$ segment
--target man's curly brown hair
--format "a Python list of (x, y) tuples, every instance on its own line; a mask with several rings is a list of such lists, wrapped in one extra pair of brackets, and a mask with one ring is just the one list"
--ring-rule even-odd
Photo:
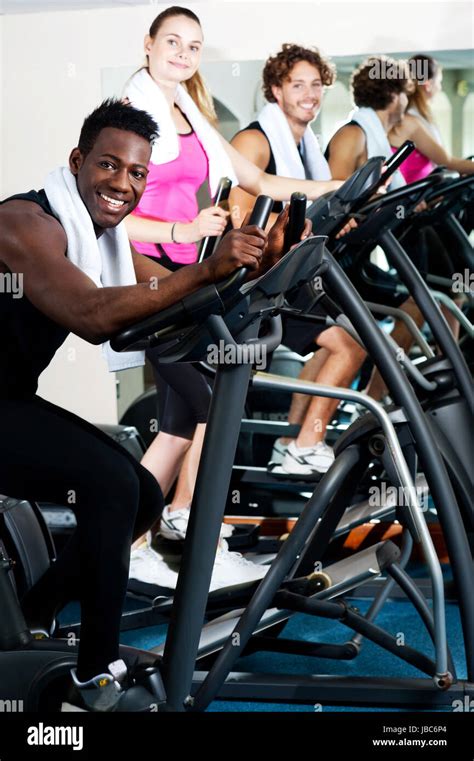
[(377, 110), (383, 110), (388, 107), (394, 94), (410, 93), (413, 85), (409, 75), (409, 68), (406, 61), (396, 60), (387, 56), (370, 56), (351, 75), (351, 86), (354, 104), (359, 107), (367, 107)]
[(301, 61), (306, 61), (317, 68), (320, 72), (322, 83), (327, 86), (333, 84), (336, 78), (336, 69), (329, 59), (325, 59), (321, 54), (317, 48), (307, 48), (294, 44), (285, 43), (280, 51), (274, 56), (269, 58), (266, 63), (263, 72), (263, 92), (265, 97), (268, 102), (277, 102), (272, 92), (272, 87), (275, 86), (281, 87), (282, 82), (289, 79), (292, 68)]

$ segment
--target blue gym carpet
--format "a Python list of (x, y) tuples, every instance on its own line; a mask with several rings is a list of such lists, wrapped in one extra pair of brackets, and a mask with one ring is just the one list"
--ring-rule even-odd
[[(423, 676), (417, 669), (365, 639), (359, 656), (354, 661), (337, 661), (276, 653), (255, 653), (239, 660), (239, 670), (263, 673), (280, 672), (291, 674), (335, 674), (351, 676), (365, 675), (370, 676), (418, 677)], [(433, 654), (433, 645), (424, 627), (410, 603), (401, 599), (387, 602), (375, 622), (394, 635), (404, 634), (406, 643), (429, 656)], [(301, 614), (297, 614), (290, 619), (281, 636), (309, 641), (343, 642), (351, 637), (352, 631), (338, 623)], [(313, 712), (320, 709), (308, 704), (258, 703), (234, 701), (214, 701), (209, 708), (209, 712)], [(460, 618), (458, 606), (452, 603), (446, 606), (448, 640), (459, 679), (466, 678)], [(122, 632), (121, 643), (145, 649), (149, 649), (164, 641), (166, 634), (166, 624), (147, 628)], [(339, 705), (335, 706), (324, 705), (322, 711), (327, 712), (350, 711), (386, 711), (390, 708), (363, 708)], [(64, 610), (60, 618), (62, 625), (72, 619), (77, 620), (77, 605), (71, 605)], [(364, 614), (369, 604), (367, 600), (353, 600), (353, 604)], [(414, 710), (408, 709), (390, 709), (395, 711)]]

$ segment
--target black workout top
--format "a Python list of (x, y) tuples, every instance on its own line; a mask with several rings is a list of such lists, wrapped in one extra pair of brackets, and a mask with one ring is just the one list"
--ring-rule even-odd
[[(24, 294), (18, 297), (20, 283), (12, 278), (10, 272), (5, 275), (0, 274), (0, 398), (19, 398), (34, 395), (37, 390), (39, 376), (50, 363), (55, 353), (67, 337), (69, 331), (56, 323), (35, 307)], [(49, 215), (54, 216), (49, 204), (44, 190), (36, 191), (32, 190), (27, 193), (15, 195), (0, 202), (2, 204), (12, 200), (23, 200), (35, 202)], [(1, 240), (0, 242), (0, 260), (1, 258)]]

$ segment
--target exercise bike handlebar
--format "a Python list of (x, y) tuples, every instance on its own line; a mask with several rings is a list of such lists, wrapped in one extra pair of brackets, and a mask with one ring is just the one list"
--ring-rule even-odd
[[(148, 348), (151, 338), (164, 329), (167, 333), (170, 327), (189, 327), (196, 319), (203, 320), (209, 314), (223, 314), (226, 310), (227, 302), (231, 301), (249, 274), (247, 268), (241, 267), (220, 283), (211, 284), (184, 298), (180, 301), (133, 325), (121, 331), (111, 339), (111, 348), (118, 352), (141, 350)], [(250, 224), (265, 228), (273, 206), (273, 200), (266, 196), (258, 196), (249, 220)]]
[(387, 162), (382, 155), (369, 158), (366, 163), (352, 174), (339, 189), (318, 199), (309, 207), (307, 215), (313, 223), (313, 231), (317, 234), (334, 236), (342, 229), (352, 215), (359, 211), (399, 167), (415, 148), (413, 141), (406, 141)]
[(434, 188), (426, 197), (425, 200), (429, 202), (438, 198), (445, 198), (450, 201), (448, 197), (455, 193), (461, 192), (465, 189), (472, 186), (474, 190), (474, 175), (463, 176), (459, 176), (459, 174), (448, 170), (447, 169), (443, 175), (443, 184), (439, 187)]
[(366, 215), (378, 208), (398, 203), (408, 198), (412, 198), (413, 202), (418, 203), (426, 197), (426, 193), (437, 186), (443, 185), (445, 181), (445, 176), (443, 173), (435, 174), (429, 175), (423, 179), (388, 192), (378, 198), (371, 201), (360, 209), (360, 214)]
[(302, 193), (296, 192), (291, 195), (289, 214), (289, 221), (285, 232), (284, 245), (285, 252), (289, 250), (291, 246), (299, 242), (304, 229), (305, 224), (307, 201), (306, 195)]
[[(220, 179), (214, 200), (213, 205), (218, 206), (228, 200), (232, 184), (232, 182), (227, 176)], [(199, 252), (198, 261), (200, 263), (207, 258), (213, 253), (217, 240), (217, 236), (207, 236), (202, 241)]]

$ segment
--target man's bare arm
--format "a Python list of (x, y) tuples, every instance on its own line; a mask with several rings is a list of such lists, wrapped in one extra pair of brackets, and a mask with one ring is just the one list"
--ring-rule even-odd
[[(92, 280), (65, 257), (66, 237), (63, 229), (56, 220), (42, 212), (32, 212), (30, 202), (12, 201), (0, 208), (0, 224), (2, 234), (0, 259), (12, 273), (22, 273), (24, 294), (39, 310), (58, 323), (91, 343), (98, 344), (109, 338), (118, 331), (165, 308), (207, 284), (223, 279), (239, 266), (257, 268), (264, 242), (264, 235), (255, 228), (249, 228), (246, 234), (235, 231), (226, 236), (225, 255), (215, 255), (202, 264), (189, 265), (176, 272), (159, 279), (158, 287), (150, 281), (143, 262), (137, 263), (139, 277), (145, 277), (145, 281), (132, 286), (97, 288)], [(149, 267), (159, 272), (164, 269), (150, 261)]]
[(333, 137), (330, 142), (330, 153), (328, 161), (332, 177), (338, 180), (345, 180), (352, 175), (355, 170), (366, 162), (367, 158), (367, 152), (365, 135), (362, 129), (357, 125), (346, 125), (339, 130)]
[[(263, 133), (257, 130), (253, 129), (251, 130), (245, 130), (236, 134), (231, 141), (231, 145), (250, 161), (264, 171), (268, 165), (270, 158), (270, 150), (268, 141)], [(239, 186), (235, 186), (230, 193), (229, 201), (230, 205), (232, 222), (234, 227), (241, 227), (247, 214), (251, 211), (255, 203), (256, 197), (245, 191)], [(275, 222), (277, 218), (278, 214), (271, 214), (268, 221), (266, 230), (268, 231)]]

